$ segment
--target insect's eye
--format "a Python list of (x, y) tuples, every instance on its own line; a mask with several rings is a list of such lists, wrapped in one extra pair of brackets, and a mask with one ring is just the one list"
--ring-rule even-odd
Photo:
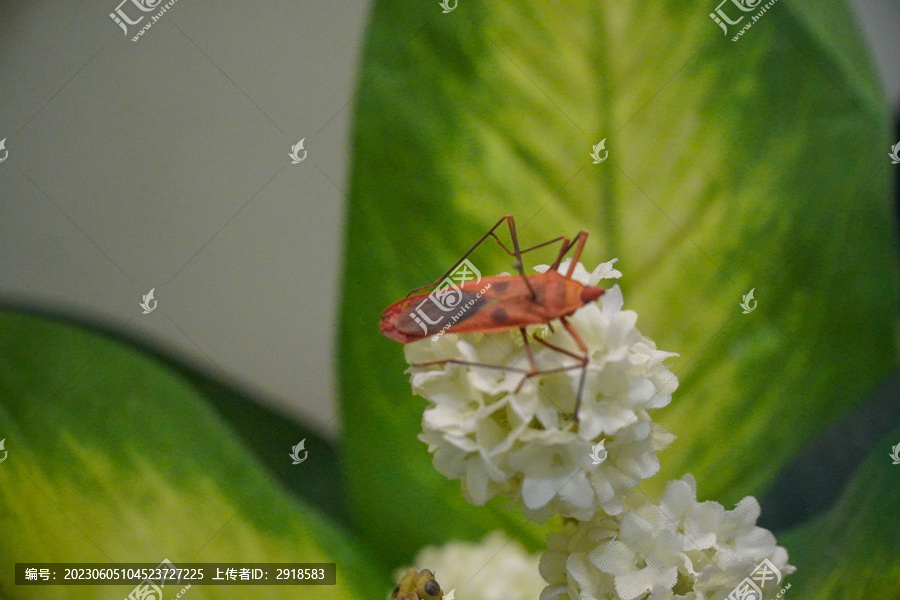
[(424, 589), (427, 594), (431, 596), (438, 596), (441, 590), (440, 585), (434, 580), (428, 580), (424, 585)]

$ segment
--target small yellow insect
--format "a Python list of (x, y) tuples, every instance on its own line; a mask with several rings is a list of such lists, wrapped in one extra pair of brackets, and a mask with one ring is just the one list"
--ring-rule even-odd
[(418, 572), (414, 567), (409, 568), (393, 591), (391, 596), (391, 600), (443, 600), (444, 596), (443, 591), (430, 570), (424, 569)]

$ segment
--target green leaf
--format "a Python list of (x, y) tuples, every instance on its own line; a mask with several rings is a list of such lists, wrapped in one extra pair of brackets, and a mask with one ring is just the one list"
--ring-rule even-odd
[[(690, 470), (709, 496), (730, 504), (749, 493), (760, 493), (786, 461), (826, 423), (853, 407), (896, 362), (893, 314), (897, 288), (890, 223), (887, 120), (872, 68), (845, 4), (834, 0), (808, 8), (791, 0), (780, 0), (734, 43), (709, 17), (715, 0), (636, 2), (467, 1), (445, 15), (432, 2), (376, 1), (367, 33), (357, 99), (341, 325), (340, 381), (344, 415), (344, 445), (349, 503), (371, 546), (388, 565), (403, 562), (422, 544), (454, 537), (471, 538), (498, 526), (536, 540), (515, 512), (467, 507), (460, 498), (458, 483), (444, 481), (432, 468), (424, 445), (416, 440), (425, 401), (411, 397), (400, 346), (377, 333), (380, 311), (415, 287), (434, 281), (502, 214), (515, 214), (524, 246), (585, 229), (592, 233), (582, 260), (590, 265), (618, 256), (627, 308), (638, 310), (640, 329), (663, 349), (681, 353), (671, 364), (683, 382), (671, 405), (657, 416), (680, 439), (661, 455), (663, 472), (644, 488), (650, 491)], [(491, 245), (472, 258), (484, 275), (513, 270), (510, 258)], [(610, 157), (597, 166), (588, 157), (593, 145), (605, 138)], [(741, 298), (755, 287), (756, 311), (742, 315)], [(535, 252), (525, 263), (548, 262), (549, 253)]]
[[(0, 438), (5, 438), (6, 459), (0, 466), (0, 554), (10, 560), (0, 563), (0, 598), (11, 593), (32, 598), (40, 589), (14, 587), (14, 562), (159, 562), (165, 558), (178, 562), (336, 562), (339, 583), (326, 591), (330, 597), (351, 599), (388, 590), (391, 584), (338, 528), (275, 485), (275, 474), (264, 470), (191, 384), (181, 376), (134, 349), (78, 327), (8, 312), (0, 312)], [(135, 586), (72, 586), (52, 591), (68, 598), (124, 597)], [(324, 590), (311, 586), (279, 586), (253, 589), (269, 598), (318, 598)], [(235, 586), (192, 586), (190, 596), (198, 598), (244, 598), (249, 589)], [(304, 466), (292, 467), (296, 478), (304, 478)]]
[(889, 455), (893, 445), (900, 443), (900, 427), (882, 441), (857, 471), (840, 499), (827, 515), (783, 536), (780, 541), (790, 550), (791, 562), (799, 568), (790, 579), (792, 585), (805, 600), (867, 600), (871, 598), (896, 598), (900, 584), (900, 510), (900, 465), (894, 465)]

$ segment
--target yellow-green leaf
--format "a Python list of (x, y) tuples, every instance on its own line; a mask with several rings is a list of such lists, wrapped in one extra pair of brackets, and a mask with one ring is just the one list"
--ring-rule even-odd
[[(373, 7), (358, 86), (341, 326), (340, 381), (344, 415), (344, 457), (350, 506), (371, 548), (384, 547), (384, 562), (403, 563), (420, 545), (453, 537), (473, 538), (500, 525), (536, 544), (535, 533), (499, 501), (486, 509), (465, 505), (456, 482), (447, 482), (432, 469), (425, 445), (415, 439), (425, 402), (411, 396), (400, 345), (378, 336), (379, 311), (411, 289), (435, 281), (501, 214), (515, 214), (524, 246), (587, 229), (591, 235), (583, 259), (590, 265), (618, 256), (626, 305), (640, 313), (638, 327), (662, 348), (682, 355), (670, 362), (682, 381), (671, 406), (657, 416), (679, 439), (661, 455), (662, 474), (644, 486), (650, 494), (688, 470), (694, 473), (706, 495), (728, 504), (763, 491), (783, 464), (827, 423), (856, 404), (896, 363), (894, 312), (897, 284), (890, 226), (887, 119), (873, 70), (846, 4), (837, 0), (812, 5), (779, 0), (734, 43), (709, 17), (716, 0), (641, 2), (461, 1), (453, 13), (442, 13), (436, 2), (378, 0)], [(491, 245), (472, 259), (484, 275), (513, 270), (510, 258)], [(590, 149), (604, 138), (608, 159), (593, 165)], [(757, 308), (744, 315), (739, 303), (754, 288)], [(547, 254), (534, 253), (525, 262), (547, 262)]]
[[(191, 586), (190, 599), (263, 597), (270, 598), (359, 598), (388, 589), (389, 582), (356, 547), (344, 532), (276, 486), (274, 474), (263, 469), (232, 431), (184, 378), (127, 345), (78, 327), (8, 312), (0, 312), (0, 439), (5, 439), (6, 458), (0, 465), (0, 583), (0, 598), (70, 598), (125, 597), (134, 586), (70, 586), (49, 588), (14, 586), (13, 566), (17, 562), (46, 562), (159, 563), (166, 557), (172, 562), (334, 562), (338, 567), (335, 587), (307, 586)], [(303, 478), (303, 467), (297, 466), (294, 475)]]

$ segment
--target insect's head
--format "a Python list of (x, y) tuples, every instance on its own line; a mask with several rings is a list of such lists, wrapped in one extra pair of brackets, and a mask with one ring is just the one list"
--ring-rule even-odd
[(403, 577), (395, 588), (391, 597), (392, 600), (443, 600), (444, 597), (443, 592), (434, 575), (430, 570), (426, 569), (417, 572), (415, 568), (410, 568)]
[(425, 568), (420, 574), (420, 579), (417, 591), (423, 600), (438, 600), (443, 598), (441, 587), (435, 579), (433, 573)]
[(581, 299), (584, 304), (595, 301), (596, 300), (605, 293), (605, 289), (595, 286), (585, 286), (581, 293)]

